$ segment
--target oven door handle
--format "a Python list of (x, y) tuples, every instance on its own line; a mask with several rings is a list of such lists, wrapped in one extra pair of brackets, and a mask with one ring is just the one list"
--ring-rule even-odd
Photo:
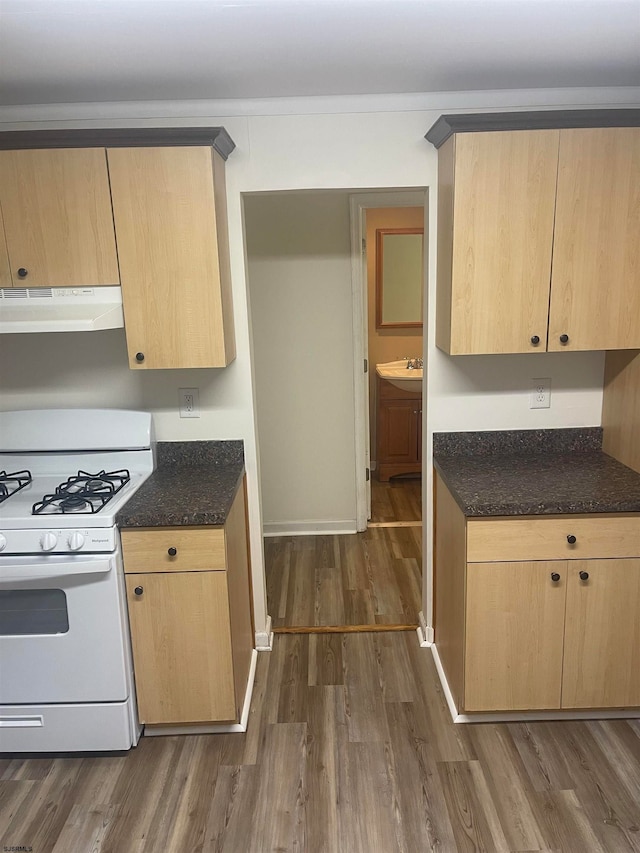
[(48, 566), (33, 564), (19, 566), (13, 565), (3, 565), (0, 561), (0, 585), (24, 581), (47, 581), (58, 577), (62, 578), (76, 575), (107, 574), (112, 568), (112, 560), (103, 558), (98, 560), (77, 562), (66, 562), (62, 564)]

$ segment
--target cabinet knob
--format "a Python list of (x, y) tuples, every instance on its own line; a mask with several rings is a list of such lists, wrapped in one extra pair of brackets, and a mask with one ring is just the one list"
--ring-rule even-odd
[(530, 340), (532, 345), (537, 346), (540, 342), (540, 337), (537, 335), (533, 335)]
[(553, 582), (557, 582), (561, 580), (561, 575), (557, 572), (552, 572), (551, 575), (551, 579)]
[(560, 342), (563, 344), (564, 344), (568, 343), (569, 339), (569, 336), (566, 334), (561, 334), (559, 338)]
[(140, 596), (143, 594), (143, 590), (144, 591), (142, 586), (137, 586), (134, 588), (134, 592), (136, 596)]
[(572, 534), (568, 534), (570, 535), (567, 535), (567, 542), (571, 545), (575, 544), (577, 540), (576, 536)]
[(589, 574), (588, 572), (583, 570), (579, 572), (579, 576), (582, 581), (587, 581), (589, 578)]
[(173, 557), (177, 555), (177, 549), (174, 547), (169, 547), (168, 550), (168, 555), (172, 557)]
[(143, 362), (145, 358), (144, 353), (140, 352), (138, 352), (135, 357), (137, 362)]
[(21, 278), (25, 278), (28, 274), (28, 270), (25, 268), (19, 268), (17, 271), (18, 276)]

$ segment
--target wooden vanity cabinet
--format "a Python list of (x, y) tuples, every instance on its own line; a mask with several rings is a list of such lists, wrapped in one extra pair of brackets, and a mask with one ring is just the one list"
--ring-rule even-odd
[(235, 722), (241, 718), (254, 644), (251, 620), (249, 568), (245, 511), (244, 487), (240, 487), (235, 498), (224, 527), (194, 527), (126, 529), (121, 532), (139, 717), (140, 721), (149, 726)]
[(422, 394), (400, 389), (378, 376), (377, 387), (377, 437), (376, 468), (377, 476), (380, 481), (388, 481), (390, 477), (399, 474), (420, 473), (422, 458)]
[(11, 275), (11, 285), (19, 287), (64, 287), (108, 285), (120, 284), (105, 148), (63, 148), (57, 149), (0, 150), (0, 195)]
[(640, 348), (640, 210), (634, 200), (640, 192), (640, 127), (607, 128), (460, 132), (449, 137), (439, 150), (438, 177), (438, 245), (437, 346), (450, 354), (514, 353), (542, 351)]
[[(436, 598), (435, 639), (436, 647), (458, 710), (466, 713), (597, 708), (631, 708), (640, 707), (640, 515), (466, 519), (438, 474), (436, 478)], [(572, 545), (566, 537), (576, 536)]]
[(156, 147), (109, 148), (107, 152), (121, 277), (129, 364), (134, 369), (224, 367), (235, 358), (224, 166), (224, 160), (212, 146), (164, 146)]

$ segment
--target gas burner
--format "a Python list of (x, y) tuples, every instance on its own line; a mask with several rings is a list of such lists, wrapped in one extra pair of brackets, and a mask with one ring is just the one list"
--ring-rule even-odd
[(54, 494), (44, 496), (42, 500), (34, 504), (32, 508), (32, 515), (45, 514), (60, 514), (77, 513), (94, 514), (100, 511), (111, 498), (130, 480), (130, 474), (128, 470), (122, 469), (117, 471), (109, 472), (101, 471), (94, 474), (80, 470), (75, 476), (70, 477), (64, 482), (57, 486)]
[(9, 474), (5, 471), (0, 471), (0, 503), (7, 499), (12, 495), (16, 493), (29, 484), (32, 480), (32, 475), (27, 469), (22, 471), (14, 472)]

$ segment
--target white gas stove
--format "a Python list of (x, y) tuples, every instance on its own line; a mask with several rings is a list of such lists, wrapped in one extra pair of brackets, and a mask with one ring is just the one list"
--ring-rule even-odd
[(138, 736), (120, 542), (115, 520), (119, 510), (154, 469), (154, 446), (150, 414), (117, 410), (44, 410), (0, 413), (0, 656), (3, 662), (0, 683), (0, 752), (125, 750), (137, 742)]

